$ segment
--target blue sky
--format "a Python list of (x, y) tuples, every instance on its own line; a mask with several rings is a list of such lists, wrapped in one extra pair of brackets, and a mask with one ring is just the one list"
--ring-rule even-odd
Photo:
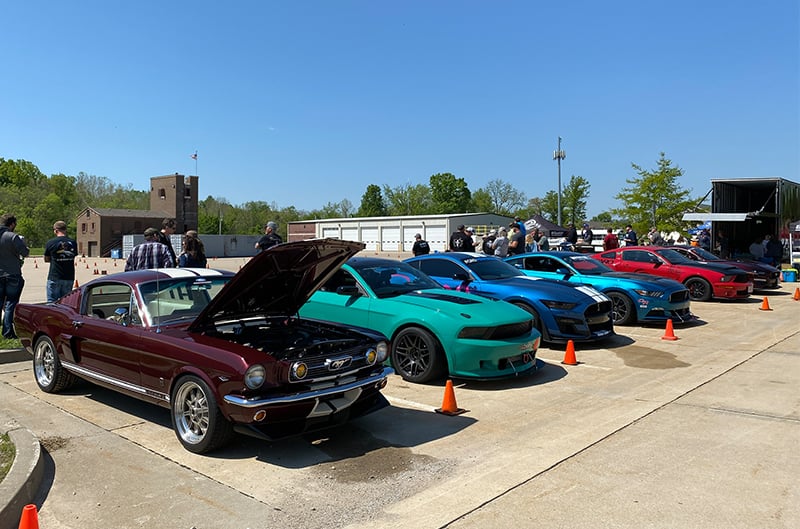
[(465, 180), (473, 192), (496, 178), (513, 184), (529, 198), (557, 189), (557, 163), (551, 158), (560, 135), (567, 156), (562, 165), (562, 184), (575, 174), (590, 181), (589, 216), (621, 205), (613, 196), (635, 175), (631, 162), (653, 170), (661, 151), (685, 172), (680, 184), (698, 197), (706, 195), (712, 178), (778, 176), (800, 182), (800, 2), (793, 0), (560, 1), (291, 1), (243, 0), (224, 2), (82, 0), (75, 2), (31, 0), (4, 3), (0, 50), (0, 158), (30, 160), (46, 174), (82, 172), (145, 191), (152, 176), (175, 173), (195, 174), (195, 150), (201, 197), (223, 197), (236, 206), (254, 200), (307, 211), (348, 198), (357, 208), (367, 185), (427, 184), (431, 175), (447, 171)]

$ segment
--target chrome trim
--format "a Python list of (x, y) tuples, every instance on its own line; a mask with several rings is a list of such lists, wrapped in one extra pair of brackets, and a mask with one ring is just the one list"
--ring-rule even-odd
[(168, 403), (171, 400), (168, 394), (157, 392), (149, 388), (133, 384), (105, 375), (89, 370), (84, 367), (78, 365), (61, 359), (61, 363), (66, 370), (84, 378), (88, 378), (106, 383), (120, 388), (125, 390), (158, 399)]
[(272, 397), (252, 399), (248, 399), (232, 395), (226, 395), (222, 398), (226, 403), (247, 408), (253, 408), (257, 407), (300, 402), (317, 399), (326, 396), (344, 392), (378, 383), (395, 372), (391, 367), (384, 367), (381, 372), (372, 374), (367, 378), (343, 385), (333, 386), (327, 388), (289, 395), (284, 395)]

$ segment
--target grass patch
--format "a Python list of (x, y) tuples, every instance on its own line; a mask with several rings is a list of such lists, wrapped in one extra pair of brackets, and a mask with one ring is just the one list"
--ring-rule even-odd
[(16, 452), (15, 448), (7, 433), (0, 436), (0, 482), (4, 479), (8, 473), (13, 463)]
[(22, 348), (21, 343), (18, 339), (7, 339), (0, 336), (0, 350), (13, 349), (18, 349)]

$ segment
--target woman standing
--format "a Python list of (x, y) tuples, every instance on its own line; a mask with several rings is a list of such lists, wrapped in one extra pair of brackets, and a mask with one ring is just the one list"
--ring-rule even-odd
[(204, 246), (202, 242), (198, 237), (198, 232), (191, 230), (186, 233), (183, 243), (183, 250), (179, 258), (179, 267), (186, 268), (205, 268), (207, 264), (207, 259), (205, 255)]

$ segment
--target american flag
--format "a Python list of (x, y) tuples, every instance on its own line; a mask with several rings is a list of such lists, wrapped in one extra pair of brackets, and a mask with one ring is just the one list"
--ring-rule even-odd
[(191, 158), (195, 160), (197, 160), (197, 158), (198, 156), (196, 151), (195, 153), (191, 154)]

